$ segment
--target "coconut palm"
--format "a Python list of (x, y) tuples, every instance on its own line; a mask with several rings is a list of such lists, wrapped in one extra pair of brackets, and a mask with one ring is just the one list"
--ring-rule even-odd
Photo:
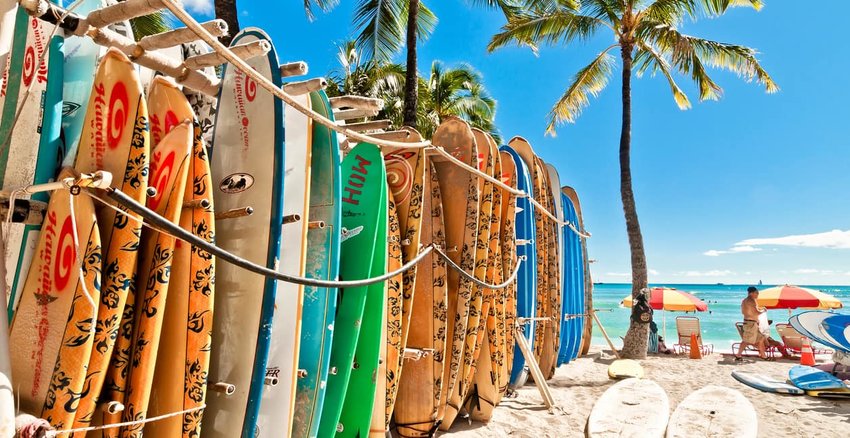
[[(238, 17), (238, 12), (236, 4), (236, 0), (214, 0), (214, 7), (216, 18), (220, 19), (225, 21), (228, 27), (228, 34), (218, 38), (224, 45), (229, 46), (234, 36), (238, 34), (240, 27)], [(306, 0), (305, 1), (305, 7), (307, 4)]]
[[(708, 67), (731, 71), (748, 81), (755, 81), (764, 86), (767, 92), (776, 92), (778, 87), (757, 60), (755, 50), (744, 46), (708, 40), (682, 33), (678, 27), (686, 20), (720, 17), (731, 7), (744, 6), (759, 10), (764, 4), (759, 0), (526, 0), (526, 10), (513, 15), (499, 33), (494, 36), (489, 46), (491, 51), (510, 44), (536, 48), (539, 44), (568, 46), (578, 41), (585, 41), (601, 32), (610, 32), (614, 38), (614, 43), (606, 47), (586, 66), (578, 71), (549, 113), (547, 130), (554, 134), (555, 127), (564, 122), (574, 122), (589, 102), (589, 98), (602, 92), (617, 67), (614, 51), (619, 51), (622, 71), (622, 124), (619, 150), (621, 195), (630, 247), (632, 272), (632, 293), (635, 298), (647, 284), (647, 268), (643, 241), (633, 194), (630, 161), (631, 135), (631, 81), (633, 73), (639, 76), (647, 72), (661, 74), (668, 81), (674, 100), (681, 109), (690, 108), (690, 100), (675, 81), (674, 72), (693, 80), (698, 88), (700, 100), (716, 100), (722, 95), (722, 88), (709, 76)], [(631, 323), (624, 342), (623, 357), (645, 357), (649, 322), (639, 323), (634, 307)]]

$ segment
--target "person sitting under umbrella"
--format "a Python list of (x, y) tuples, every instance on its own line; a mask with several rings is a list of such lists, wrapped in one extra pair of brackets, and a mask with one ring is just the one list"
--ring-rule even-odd
[(772, 360), (766, 355), (765, 348), (765, 338), (760, 329), (758, 320), (761, 313), (766, 313), (766, 309), (758, 306), (757, 300), (759, 293), (758, 289), (752, 286), (747, 289), (748, 294), (741, 304), (741, 311), (744, 316), (742, 341), (735, 356), (735, 360), (739, 361), (743, 360), (742, 355), (745, 348), (750, 345), (756, 346), (760, 358), (764, 360)]

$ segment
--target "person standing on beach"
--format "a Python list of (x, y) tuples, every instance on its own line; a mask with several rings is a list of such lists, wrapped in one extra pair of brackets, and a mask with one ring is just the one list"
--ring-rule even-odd
[(758, 306), (757, 300), (759, 293), (758, 289), (752, 286), (747, 289), (748, 294), (741, 304), (741, 311), (744, 317), (742, 341), (734, 360), (742, 360), (742, 353), (746, 347), (752, 345), (757, 347), (761, 359), (768, 359), (765, 352), (765, 339), (759, 327), (759, 316), (767, 310)]

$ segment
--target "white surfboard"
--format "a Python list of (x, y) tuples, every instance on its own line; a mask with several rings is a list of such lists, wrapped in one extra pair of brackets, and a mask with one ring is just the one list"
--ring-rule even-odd
[[(278, 384), (264, 388), (257, 426), (259, 437), (280, 437), (282, 431), (290, 431), (292, 427), (296, 387), (298, 356), (300, 339), (301, 313), (303, 302), (304, 286), (279, 281), (266, 376), (274, 375)], [(281, 239), (282, 243), (278, 271), (285, 274), (303, 276), (306, 266), (306, 239), (308, 227), (310, 170), (312, 138), (312, 121), (290, 106), (285, 106), (285, 135), (284, 222), (282, 226)], [(309, 94), (295, 98), (302, 104), (310, 106)], [(301, 217), (296, 222), (295, 216)]]
[(669, 414), (669, 400), (665, 390), (652, 380), (645, 379), (629, 378), (616, 383), (603, 393), (595, 404), (588, 419), (586, 433), (588, 437), (597, 438), (644, 438), (663, 437)]
[(758, 417), (753, 405), (738, 391), (729, 388), (713, 385), (709, 385), (688, 395), (676, 408), (670, 418), (666, 438), (700, 438), (705, 437), (719, 438), (723, 437), (754, 438), (758, 436)]

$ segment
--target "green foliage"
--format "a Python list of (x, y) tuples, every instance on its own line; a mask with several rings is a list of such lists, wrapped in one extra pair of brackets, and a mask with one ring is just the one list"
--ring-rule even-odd
[(615, 58), (607, 52), (618, 47), (622, 55), (634, 60), (633, 70), (639, 78), (648, 71), (653, 75), (660, 72), (668, 82), (675, 102), (682, 109), (690, 108), (691, 104), (686, 94), (676, 82), (675, 75), (691, 78), (698, 90), (700, 100), (717, 99), (722, 95), (722, 89), (709, 75), (708, 68), (731, 71), (746, 81), (760, 83), (768, 93), (778, 91), (778, 87), (756, 59), (756, 50), (744, 46), (714, 41), (684, 34), (677, 29), (686, 19), (695, 20), (701, 17), (720, 17), (731, 7), (748, 7), (758, 10), (763, 6), (762, 0), (585, 0), (524, 0), (521, 8), (509, 16), (508, 22), (492, 39), (488, 47), (490, 51), (509, 45), (525, 46), (535, 50), (541, 45), (570, 45), (580, 41), (585, 41), (603, 31), (609, 31), (617, 43), (608, 47), (573, 77), (566, 90), (550, 111), (547, 132), (554, 134), (554, 128), (562, 122), (574, 122), (589, 102), (589, 97), (598, 95), (605, 87), (616, 66)]
[(163, 11), (158, 11), (151, 14), (135, 18), (130, 20), (132, 31), (137, 42), (143, 37), (169, 31), (175, 28), (175, 22), (173, 16)]

